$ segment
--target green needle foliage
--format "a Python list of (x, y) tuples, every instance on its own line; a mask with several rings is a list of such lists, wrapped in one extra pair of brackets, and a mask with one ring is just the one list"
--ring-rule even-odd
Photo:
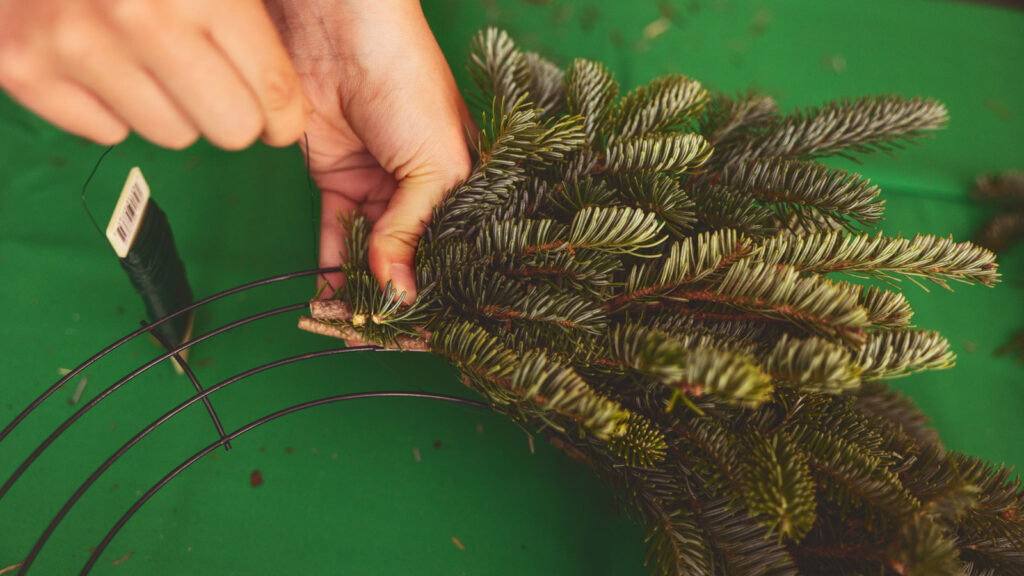
[[(976, 239), (977, 243), (996, 252), (1004, 250), (1024, 237), (1024, 172), (1009, 171), (997, 176), (982, 176), (977, 179), (973, 193), (976, 200), (998, 206), (999, 212), (988, 221), (977, 234)], [(997, 350), (998, 355), (1015, 352), (1019, 361), (1024, 363), (1024, 329), (1009, 342)]]
[[(361, 216), (347, 219), (347, 283), (332, 296), (349, 306), (353, 317), (321, 321), (367, 341), (394, 348), (414, 341), (456, 365), (464, 382), (512, 419), (542, 431), (551, 443), (583, 462), (618, 492), (624, 509), (647, 529), (648, 564), (657, 575), (710, 574), (1024, 574), (1024, 493), (1006, 470), (943, 449), (920, 412), (880, 380), (953, 365), (954, 357), (943, 336), (912, 327), (910, 306), (897, 288), (902, 279), (949, 288), (951, 281), (990, 286), (998, 280), (993, 253), (980, 247), (933, 236), (889, 237), (863, 230), (882, 218), (879, 189), (861, 177), (817, 163), (815, 157), (889, 150), (944, 124), (944, 106), (931, 100), (870, 96), (782, 116), (768, 97), (711, 95), (694, 80), (680, 76), (661, 77), (621, 98), (612, 74), (600, 64), (576, 59), (564, 74), (537, 55), (521, 52), (505, 33), (491, 29), (474, 39), (470, 68), (485, 107), (473, 170), (436, 208), (417, 250), (418, 299), (400, 307), (390, 286), (382, 293), (366, 262), (369, 222)], [(851, 278), (876, 278), (891, 288), (858, 286)]]

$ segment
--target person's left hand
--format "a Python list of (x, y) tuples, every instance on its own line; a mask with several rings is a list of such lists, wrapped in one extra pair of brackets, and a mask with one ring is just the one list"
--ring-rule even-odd
[[(411, 303), (415, 297), (414, 252), (433, 207), (451, 186), (468, 175), (471, 165), (465, 129), (472, 124), (449, 68), (427, 24), (416, 0), (341, 0), (329, 3), (331, 13), (317, 13), (318, 4), (299, 0), (275, 0), (267, 5), (279, 28), (313, 108), (307, 128), (311, 172), (322, 193), (320, 266), (337, 266), (341, 261), (342, 239), (336, 216), (359, 209), (375, 222), (369, 241), (369, 267), (382, 283), (392, 279), (396, 291), (406, 291), (405, 303)], [(329, 279), (335, 286), (341, 278)]]

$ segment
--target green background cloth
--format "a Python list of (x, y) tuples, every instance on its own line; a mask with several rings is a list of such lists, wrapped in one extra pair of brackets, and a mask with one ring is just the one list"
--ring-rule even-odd
[[(618, 512), (611, 493), (584, 468), (538, 438), (534, 454), (524, 431), (493, 413), (419, 400), (386, 398), (325, 406), (283, 418), (235, 440), (233, 452), (214, 451), (166, 487), (129, 522), (99, 562), (95, 574), (644, 574), (642, 531)], [(934, 96), (949, 105), (949, 129), (892, 157), (869, 155), (857, 169), (883, 187), (889, 233), (950, 233), (967, 240), (990, 212), (966, 197), (974, 176), (1024, 166), (1024, 11), (957, 3), (878, 0), (867, 2), (712, 0), (644, 2), (431, 0), (424, 9), (462, 87), (468, 87), (464, 64), (470, 35), (490, 23), (508, 29), (524, 48), (541, 52), (563, 65), (578, 56), (606, 61), (626, 90), (663, 73), (683, 72), (721, 91), (755, 88), (775, 97), (785, 110), (847, 96), (884, 93)], [(0, 110), (0, 427), (60, 376), (139, 324), (144, 308), (105, 242), (91, 226), (78, 201), (79, 188), (101, 151), (47, 126), (6, 99)], [(310, 201), (299, 149), (255, 148), (228, 154), (201, 143), (183, 152), (162, 151), (134, 138), (113, 150), (88, 191), (90, 207), (105, 224), (129, 167), (140, 165), (171, 223), (194, 290), (199, 298), (262, 277), (315, 267)], [(943, 331), (960, 357), (958, 366), (946, 372), (917, 375), (895, 383), (927, 410), (949, 447), (1013, 465), (1024, 463), (1024, 366), (991, 353), (1024, 325), (1024, 249), (1018, 247), (1002, 256), (1003, 283), (994, 289), (971, 287), (926, 292), (905, 282), (918, 326)], [(89, 473), (141, 427), (194, 394), (188, 381), (162, 363), (111, 396), (55, 443), (0, 504), (0, 569), (20, 561), (51, 518)], [(242, 381), (211, 397), (229, 431), (269, 412), (319, 397), (370, 390), (418, 390), (470, 396), (444, 362), (424, 354), (364, 353), (310, 360)], [(62, 575), (79, 569), (108, 528), (138, 496), (182, 460), (217, 438), (205, 410), (198, 404), (160, 428), (104, 475), (56, 531), (32, 572)], [(189, 358), (206, 387), (261, 363), (339, 344), (295, 330), (296, 311), (246, 326), (196, 346)], [(85, 402), (160, 350), (142, 337), (88, 370), (81, 402), (70, 405), (81, 379), (74, 378), (0, 446), (0, 481), (51, 431)], [(238, 294), (199, 311), (196, 334), (268, 308), (301, 302), (311, 296), (314, 282), (307, 278)]]

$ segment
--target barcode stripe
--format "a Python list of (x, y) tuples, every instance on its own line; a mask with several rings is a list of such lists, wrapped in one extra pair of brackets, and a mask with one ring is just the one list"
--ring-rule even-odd
[(133, 242), (147, 202), (149, 197), (149, 189), (140, 170), (135, 166), (130, 172), (107, 229), (107, 237), (113, 247), (120, 257), (125, 257)]

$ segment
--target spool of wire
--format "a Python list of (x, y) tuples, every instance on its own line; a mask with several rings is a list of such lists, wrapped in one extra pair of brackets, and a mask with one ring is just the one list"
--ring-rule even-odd
[[(149, 318), (153, 321), (178, 311), (193, 303), (193, 295), (187, 279), (184, 265), (178, 253), (166, 215), (150, 196), (150, 190), (139, 168), (134, 166), (128, 176), (106, 230), (106, 236), (119, 258), (136, 291), (141, 295)], [(156, 327), (157, 339), (169, 347), (175, 347), (187, 341), (192, 330), (193, 313), (180, 315)]]

